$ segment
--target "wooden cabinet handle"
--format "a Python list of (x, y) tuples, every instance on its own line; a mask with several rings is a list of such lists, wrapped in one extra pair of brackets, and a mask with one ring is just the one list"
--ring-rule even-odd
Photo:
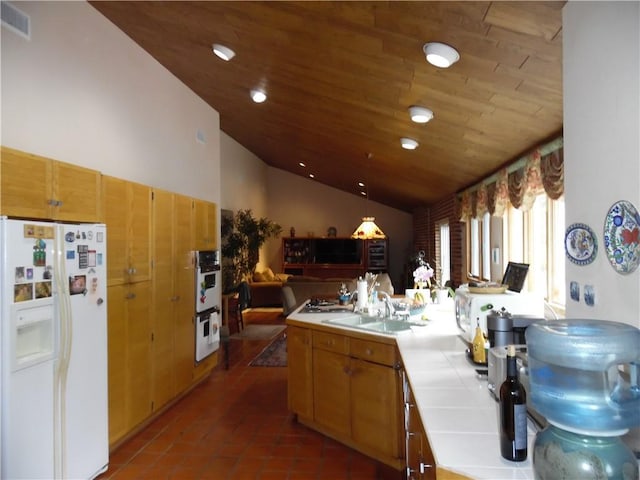
[(371, 356), (373, 354), (373, 350), (370, 348), (366, 348), (365, 353), (367, 354), (365, 355)]

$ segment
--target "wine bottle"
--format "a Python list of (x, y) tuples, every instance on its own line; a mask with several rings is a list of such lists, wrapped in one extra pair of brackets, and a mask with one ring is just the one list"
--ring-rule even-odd
[(500, 388), (499, 394), (500, 404), (500, 436), (501, 456), (511, 461), (524, 461), (527, 457), (527, 426), (526, 393), (518, 378), (514, 345), (509, 345), (507, 351), (507, 376)]

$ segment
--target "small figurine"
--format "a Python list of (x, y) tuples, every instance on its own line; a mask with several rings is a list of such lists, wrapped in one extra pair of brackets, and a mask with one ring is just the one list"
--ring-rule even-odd
[(345, 283), (342, 283), (341, 286), (338, 291), (339, 303), (342, 305), (347, 305), (349, 301), (350, 297), (350, 293)]

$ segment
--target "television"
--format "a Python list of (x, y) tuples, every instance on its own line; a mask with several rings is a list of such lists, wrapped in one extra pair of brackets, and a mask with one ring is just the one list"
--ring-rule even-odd
[(314, 249), (315, 263), (323, 264), (362, 264), (363, 241), (360, 239), (342, 238), (322, 238), (314, 240)]

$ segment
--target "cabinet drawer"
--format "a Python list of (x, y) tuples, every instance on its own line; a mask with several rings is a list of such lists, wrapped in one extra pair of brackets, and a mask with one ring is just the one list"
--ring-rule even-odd
[(338, 335), (330, 333), (315, 331), (313, 331), (312, 341), (313, 347), (329, 351), (345, 354), (349, 354), (349, 338), (342, 335)]
[(352, 356), (365, 360), (385, 365), (392, 366), (398, 362), (398, 358), (395, 347), (396, 346), (358, 339), (351, 339), (350, 351)]

